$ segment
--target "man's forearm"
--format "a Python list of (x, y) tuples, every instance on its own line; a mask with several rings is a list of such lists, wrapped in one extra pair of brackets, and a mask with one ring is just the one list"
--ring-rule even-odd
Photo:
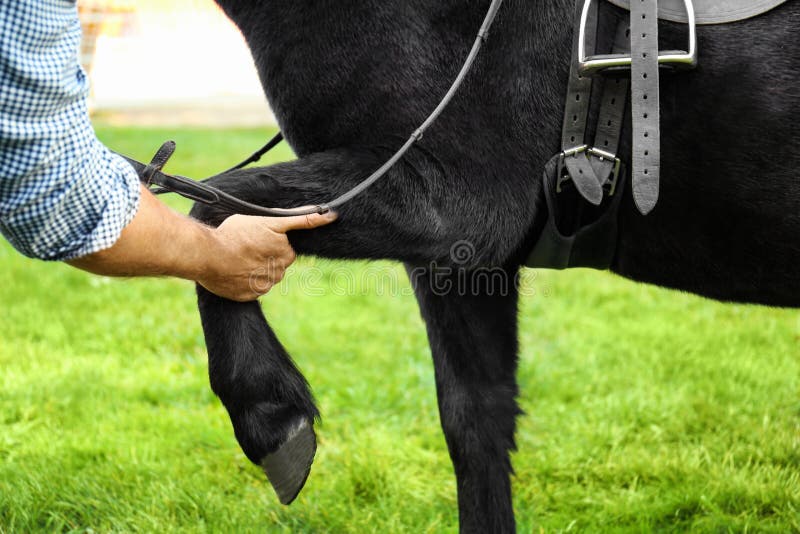
[(173, 211), (142, 187), (138, 212), (112, 247), (68, 262), (72, 266), (97, 274), (109, 276), (173, 276), (195, 281), (214, 293), (232, 300), (243, 301), (253, 300), (266, 292), (283, 278), (285, 270), (296, 258), (285, 232), (292, 230), (307, 230), (331, 223), (336, 219), (336, 213), (280, 218), (256, 217), (233, 215), (217, 228), (211, 228)]
[(86, 256), (68, 261), (69, 265), (97, 274), (111, 276), (173, 276), (196, 281), (207, 266), (208, 259), (212, 258), (219, 244), (212, 229), (170, 209), (142, 186), (140, 204), (136, 216), (124, 229), (119, 239), (111, 248)]

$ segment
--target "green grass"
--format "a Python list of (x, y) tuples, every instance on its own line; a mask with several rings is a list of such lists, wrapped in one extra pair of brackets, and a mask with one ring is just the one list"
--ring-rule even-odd
[[(281, 288), (263, 302), (278, 333), (313, 386), (323, 415), (318, 456), (306, 489), (292, 507), (281, 508), (263, 476), (240, 452), (223, 408), (208, 388), (204, 347), (191, 284), (170, 280), (115, 281), (89, 276), (64, 266), (25, 260), (2, 243), (0, 259), (0, 532), (65, 531), (88, 532), (457, 532), (454, 476), (438, 424), (432, 368), (423, 325), (401, 268), (393, 264), (333, 263), (302, 259)], [(514, 480), (515, 506), (521, 532), (604, 531), (800, 532), (800, 320), (796, 311), (725, 305), (625, 281), (607, 274), (584, 271), (560, 273), (530, 271), (525, 280), (526, 297), (521, 301), (521, 402), (527, 414), (520, 418)], [(102, 129), (99, 134), (111, 146), (144, 160), (167, 138), (177, 139), (180, 149), (169, 169), (194, 176), (207, 176), (255, 150), (270, 132)], [(386, 294), (367, 276), (379, 269), (401, 281), (397, 294)], [(360, 281), (347, 296), (327, 285), (345, 275)], [(304, 292), (300, 284), (311, 267), (322, 269), (323, 279)]]

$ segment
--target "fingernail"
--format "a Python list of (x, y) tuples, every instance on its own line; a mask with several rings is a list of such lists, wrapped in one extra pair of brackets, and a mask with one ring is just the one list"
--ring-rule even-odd
[(338, 213), (334, 211), (329, 211), (323, 214), (322, 213), (323, 219), (324, 218), (329, 221), (333, 221), (337, 219), (338, 217)]

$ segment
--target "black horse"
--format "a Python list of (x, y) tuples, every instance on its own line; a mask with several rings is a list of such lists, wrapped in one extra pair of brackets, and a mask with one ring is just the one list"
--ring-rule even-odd
[[(515, 447), (517, 340), (517, 295), (513, 287), (498, 292), (488, 276), (467, 291), (437, 291), (432, 264), (452, 266), (451, 246), (468, 241), (475, 252), (465, 269), (491, 268), (513, 280), (547, 220), (541, 181), (543, 166), (558, 150), (573, 30), (573, 0), (508, 0), (501, 10), (483, 55), (456, 99), (422, 141), (377, 185), (339, 210), (339, 221), (328, 227), (289, 235), (297, 252), (335, 258), (396, 259), (409, 266), (434, 357), (441, 423), (455, 468), (462, 532), (513, 532), (509, 451)], [(647, 217), (639, 215), (627, 190), (620, 213), (620, 236), (612, 271), (629, 278), (723, 300), (800, 307), (800, 39), (800, 4), (789, 2), (765, 15), (735, 24), (699, 27), (700, 66), (695, 72), (662, 78), (662, 191), (658, 207)], [(266, 206), (289, 207), (324, 202), (351, 188), (381, 165), (434, 108), (459, 70), (490, 0), (407, 0), (403, 2), (311, 0), (217, 0), (246, 36), (270, 103), (298, 159), (290, 163), (236, 171), (213, 178), (211, 184), (248, 201)], [(199, 288), (199, 305), (208, 348), (211, 385), (230, 413), (237, 439), (251, 462), (261, 463), (319, 415), (307, 384), (265, 320), (258, 304), (228, 302)], [(217, 225), (230, 213), (197, 205), (193, 216)], [(684, 39), (685, 26), (662, 24), (664, 39)], [(616, 7), (603, 6), (607, 17), (628, 16)], [(622, 154), (630, 156), (630, 144), (623, 141)]]

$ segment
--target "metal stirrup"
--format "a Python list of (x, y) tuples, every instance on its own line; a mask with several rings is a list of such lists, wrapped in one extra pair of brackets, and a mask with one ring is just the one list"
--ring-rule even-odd
[[(587, 55), (587, 27), (590, 22), (590, 8), (592, 3), (599, 0), (585, 0), (581, 13), (579, 29), (578, 67), (581, 75), (591, 75), (604, 70), (622, 68), (627, 69), (631, 68), (633, 61), (632, 54)], [(658, 55), (658, 65), (670, 65), (681, 68), (694, 68), (697, 64), (698, 57), (697, 50), (697, 42), (696, 21), (694, 7), (692, 0), (684, 0), (689, 28), (689, 45), (687, 51), (668, 51)]]

